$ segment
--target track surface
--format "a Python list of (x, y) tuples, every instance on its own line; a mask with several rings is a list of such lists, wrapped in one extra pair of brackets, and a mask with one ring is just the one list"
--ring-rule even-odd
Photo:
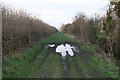
[(39, 64), (29, 77), (36, 78), (95, 78), (102, 77), (102, 74), (101, 76), (97, 70), (96, 72), (96, 69), (92, 67), (91, 60), (91, 58), (92, 54), (90, 53), (86, 53), (82, 52), (78, 53), (75, 53), (75, 56), (72, 57), (68, 55), (67, 54), (66, 59), (63, 59), (60, 54), (53, 52), (54, 53), (47, 51), (44, 50), (42, 51), (46, 53), (42, 53), (40, 54), (45, 54), (45, 57), (41, 60)]

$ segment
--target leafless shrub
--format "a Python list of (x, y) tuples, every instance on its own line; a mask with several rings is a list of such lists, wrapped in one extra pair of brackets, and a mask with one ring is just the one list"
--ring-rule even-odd
[(49, 36), (57, 31), (56, 28), (45, 23), (41, 20), (35, 17), (30, 14), (29, 15), (26, 11), (18, 10), (10, 9), (12, 8), (2, 5), (1, 4), (2, 14), (2, 40), (3, 54), (9, 54), (15, 52), (16, 52), (22, 49), (22, 48), (34, 43), (39, 40)]

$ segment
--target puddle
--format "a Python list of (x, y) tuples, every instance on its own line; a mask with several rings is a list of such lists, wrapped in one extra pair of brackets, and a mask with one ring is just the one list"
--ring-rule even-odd
[(55, 52), (59, 54), (61, 54), (62, 58), (62, 62), (64, 66), (64, 70), (67, 71), (68, 66), (66, 61), (67, 57), (67, 55), (72, 56), (74, 56), (75, 53), (74, 52), (80, 53), (79, 52), (79, 51), (77, 47), (75, 46), (73, 46), (67, 43), (62, 43), (60, 44), (49, 44), (45, 46), (46, 49), (47, 47), (50, 51)]
[(58, 52), (59, 53), (64, 57), (67, 55), (65, 46), (62, 44), (60, 45), (58, 45), (55, 52)]
[(59, 44), (49, 44), (45, 46), (45, 48), (54, 49), (55, 52), (61, 54), (62, 58), (65, 58), (66, 56), (67, 55), (74, 56), (74, 52), (79, 52), (78, 48), (75, 46), (73, 46), (67, 43), (63, 43)]
[(55, 47), (55, 44), (50, 44), (47, 46), (51, 47)]
[(61, 57), (66, 57), (67, 54), (71, 56), (74, 56), (74, 52), (72, 51), (79, 52), (74, 48), (76, 47), (69, 45), (71, 44), (64, 44), (66, 45), (60, 44), (62, 45), (58, 45), (55, 52), (59, 53), (63, 56)]
[(44, 46), (46, 47), (44, 48), (48, 48), (55, 47), (55, 44), (49, 44)]

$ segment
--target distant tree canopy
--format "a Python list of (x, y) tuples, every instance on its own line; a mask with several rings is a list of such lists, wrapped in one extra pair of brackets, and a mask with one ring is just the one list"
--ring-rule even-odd
[[(115, 5), (115, 7), (111, 4), (110, 4), (108, 9), (106, 15), (102, 17), (97, 16), (94, 18), (88, 18), (83, 14), (80, 13), (76, 15), (74, 21), (71, 23), (65, 25), (60, 28), (62, 28), (61, 31), (66, 33), (69, 34), (73, 35), (80, 40), (81, 43), (85, 43), (89, 42), (94, 44), (98, 46), (102, 50), (107, 54), (105, 55), (111, 58), (119, 58), (120, 60), (120, 50), (117, 48), (120, 47), (120, 44), (120, 43), (117, 42), (120, 42), (120, 37), (118, 34), (119, 32), (120, 34), (120, 27), (119, 23), (120, 19), (118, 22), (118, 17), (120, 13), (118, 9), (120, 8), (118, 4)], [(119, 3), (120, 5), (120, 2)]]
[(95, 20), (93, 19), (89, 19), (83, 14), (80, 13), (76, 15), (73, 22), (71, 24), (69, 23), (65, 25), (64, 24), (61, 28), (61, 31), (75, 36), (82, 42), (86, 42), (96, 37), (93, 35), (92, 37), (92, 34), (96, 34), (95, 30), (96, 28), (96, 26), (94, 26), (95, 22)]

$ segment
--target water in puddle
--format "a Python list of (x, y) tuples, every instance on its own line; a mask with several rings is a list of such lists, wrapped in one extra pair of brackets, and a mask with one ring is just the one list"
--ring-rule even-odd
[(72, 49), (73, 47), (68, 44), (66, 44), (65, 47), (66, 51), (68, 51), (68, 53), (70, 56), (74, 56), (74, 53)]
[(50, 44), (47, 46), (52, 47), (56, 46), (54, 45), (56, 44)]
[(67, 71), (66, 57), (67, 54), (71, 56), (74, 56), (74, 52), (72, 51), (78, 52), (80, 51), (78, 51), (76, 46), (71, 46), (71, 45), (66, 43), (65, 45), (63, 44), (57, 45), (57, 48), (55, 44), (49, 44), (48, 47), (52, 47), (56, 48), (55, 52), (60, 53), (62, 57), (62, 61), (64, 66), (64, 70)]
[(65, 47), (62, 43), (61, 45), (58, 45), (56, 49), (56, 52), (60, 53), (64, 58), (66, 55), (67, 55)]
[[(60, 53), (62, 56), (62, 58), (65, 58), (67, 54), (71, 56), (74, 56), (74, 52), (72, 51), (78, 52), (77, 47), (75, 46), (71, 46), (71, 45), (66, 43), (65, 45), (63, 44), (58, 45), (56, 48), (55, 52)], [(49, 47), (55, 47), (55, 44), (48, 44), (46, 47), (48, 48)]]
[(62, 43), (61, 45), (58, 45), (56, 49), (56, 52), (60, 53), (62, 56), (63, 57), (65, 57), (67, 55), (67, 51), (70, 56), (74, 56), (74, 54), (73, 49), (75, 51), (74, 47), (69, 44), (65, 44), (65, 47)]

